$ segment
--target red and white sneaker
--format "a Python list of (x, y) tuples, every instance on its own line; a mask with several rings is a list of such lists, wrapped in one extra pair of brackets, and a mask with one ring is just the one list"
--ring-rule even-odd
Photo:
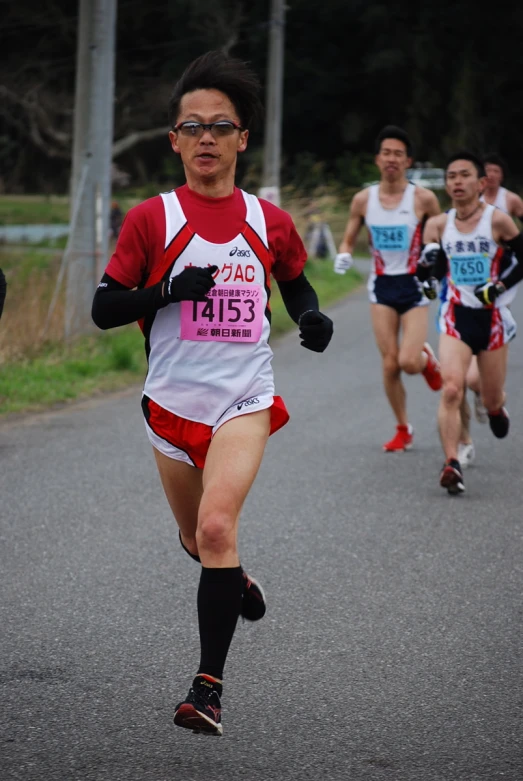
[(388, 442), (383, 445), (384, 452), (402, 452), (408, 450), (412, 447), (413, 439), (413, 428), (411, 424), (405, 425), (397, 425), (395, 436)]
[(427, 363), (425, 368), (422, 373), (427, 383), (432, 390), (437, 391), (441, 390), (442, 384), (442, 380), (440, 370), (440, 365), (429, 343), (425, 343), (423, 347), (423, 351), (427, 356)]

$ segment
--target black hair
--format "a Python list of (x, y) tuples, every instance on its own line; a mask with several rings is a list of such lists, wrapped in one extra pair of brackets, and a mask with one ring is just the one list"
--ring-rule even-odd
[(190, 92), (201, 89), (214, 89), (223, 92), (232, 102), (237, 112), (242, 127), (246, 129), (250, 128), (260, 120), (263, 113), (263, 108), (260, 96), (261, 86), (257, 76), (247, 63), (229, 56), (218, 50), (207, 52), (190, 63), (176, 83), (168, 104), (168, 118), (170, 126), (174, 128), (178, 117), (181, 101), (184, 95)]
[(413, 148), (412, 143), (406, 131), (399, 127), (392, 125), (388, 125), (381, 130), (376, 139), (375, 144), (375, 153), (379, 154), (383, 140), (392, 138), (400, 141), (405, 144), (408, 157), (413, 157)]
[(458, 160), (465, 160), (473, 163), (476, 169), (479, 178), (485, 177), (485, 170), (481, 159), (473, 153), (467, 150), (460, 150), (450, 156), (447, 160), (445, 166), (445, 176), (450, 164)]
[(500, 167), (504, 177), (507, 172), (507, 168), (505, 162), (499, 155), (493, 153), (484, 156), (483, 161), (483, 165), (492, 164)]

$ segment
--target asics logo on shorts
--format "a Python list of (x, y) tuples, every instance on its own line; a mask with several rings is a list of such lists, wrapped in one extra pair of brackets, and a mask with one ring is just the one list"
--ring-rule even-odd
[(229, 255), (231, 257), (236, 255), (238, 257), (250, 257), (251, 255), (251, 251), (249, 250), (245, 250), (234, 247), (234, 248), (230, 250)]
[(244, 406), (246, 407), (254, 405), (259, 404), (259, 398), (257, 397), (250, 397), (252, 398), (246, 400), (242, 402), (237, 405), (237, 410), (240, 411)]

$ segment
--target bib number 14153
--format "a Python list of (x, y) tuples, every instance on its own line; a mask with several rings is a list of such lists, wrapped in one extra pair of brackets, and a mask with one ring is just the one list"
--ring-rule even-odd
[(181, 301), (181, 338), (194, 341), (214, 341), (257, 342), (261, 337), (264, 313), (264, 302), (261, 285), (244, 285), (240, 286), (224, 285), (216, 285), (209, 293), (205, 302)]

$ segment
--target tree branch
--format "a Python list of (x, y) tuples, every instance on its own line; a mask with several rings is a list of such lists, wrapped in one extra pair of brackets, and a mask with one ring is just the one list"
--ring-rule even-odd
[(117, 157), (140, 142), (146, 140), (150, 140), (157, 137), (163, 136), (167, 137), (168, 129), (164, 126), (146, 130), (134, 131), (113, 143), (112, 152), (112, 157), (113, 159)]

